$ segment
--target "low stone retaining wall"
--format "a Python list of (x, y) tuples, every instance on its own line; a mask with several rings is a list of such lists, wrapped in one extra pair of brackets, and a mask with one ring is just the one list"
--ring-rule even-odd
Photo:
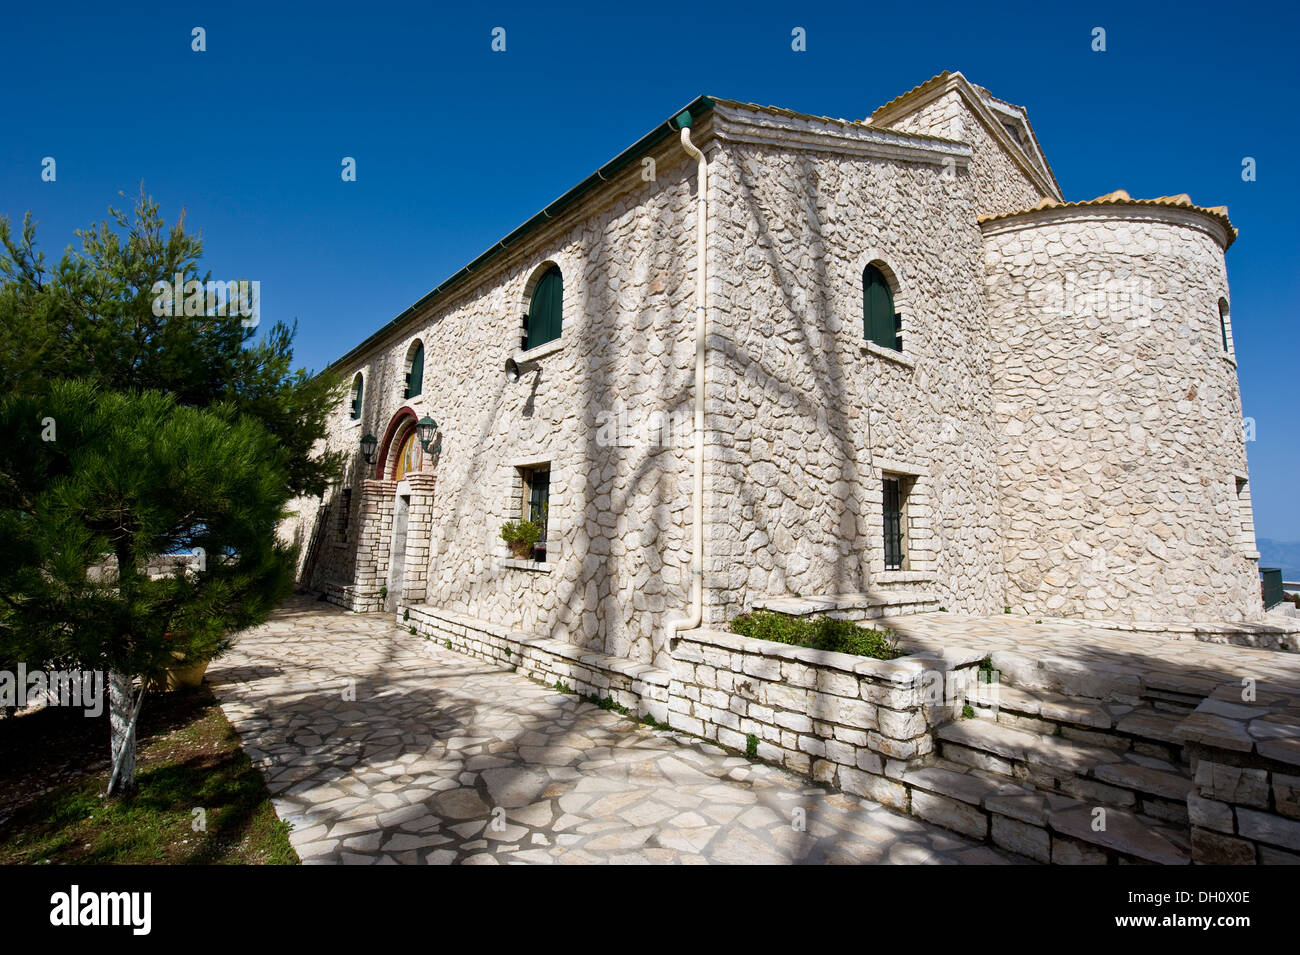
[(378, 591), (349, 584), (327, 583), (324, 587), (324, 594), (326, 601), (354, 612), (361, 613), (379, 612), (383, 610), (384, 596)]
[(888, 661), (786, 645), (725, 632), (692, 631), (682, 634), (674, 651), (673, 673), (668, 696), (668, 723), (674, 728), (744, 751), (750, 734), (758, 738), (757, 755), (800, 774), (909, 812), (909, 789), (900, 781), (910, 762), (933, 751), (932, 728), (959, 714), (967, 693), (976, 685), (980, 655), (969, 651), (919, 654)]
[(1187, 804), (1194, 861), (1210, 864), (1300, 864), (1300, 711), (1295, 710), (1296, 697), (1260, 691), (1261, 700), (1245, 704), (1234, 698), (1238, 688), (1228, 687), (1203, 702), (1178, 728), (1194, 770), (1196, 789), (1188, 795)]
[(438, 608), (422, 605), (398, 608), (397, 624), (461, 652), (514, 670), (549, 685), (561, 681), (580, 694), (612, 699), (640, 717), (648, 715), (661, 722), (668, 721), (669, 673), (648, 664), (638, 663), (539, 635), (515, 630), (477, 618)]

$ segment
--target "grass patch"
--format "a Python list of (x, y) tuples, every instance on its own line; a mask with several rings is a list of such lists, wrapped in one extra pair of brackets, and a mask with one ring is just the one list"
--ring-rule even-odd
[[(149, 696), (138, 727), (137, 788), (131, 796), (104, 800), (108, 774), (108, 718), (86, 718), (78, 711), (52, 709), (0, 722), (0, 753), (25, 755), (0, 761), (0, 788), (8, 795), (0, 809), (0, 864), (297, 864), (299, 860), (288, 839), (289, 826), (277, 818), (261, 776), (240, 747), (238, 737), (206, 687), (192, 692)], [(47, 761), (57, 769), (53, 779), (45, 786), (37, 764)], [(204, 810), (204, 831), (194, 831), (195, 809)]]
[(590, 695), (582, 698), (586, 701), (604, 710), (613, 711), (625, 716), (630, 712), (627, 707), (617, 703), (612, 697), (600, 698), (594, 695)]
[(888, 632), (867, 628), (855, 623), (823, 617), (808, 619), (767, 611), (755, 611), (732, 620), (730, 627), (733, 632), (749, 637), (793, 645), (870, 657), (883, 660), (891, 660), (905, 655)]

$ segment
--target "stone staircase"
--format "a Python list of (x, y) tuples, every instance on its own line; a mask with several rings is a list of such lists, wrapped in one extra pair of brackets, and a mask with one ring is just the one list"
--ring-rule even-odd
[(879, 588), (867, 592), (808, 596), (770, 596), (753, 599), (750, 609), (771, 611), (797, 617), (815, 617), (822, 616), (861, 623), (877, 620), (885, 616), (931, 612), (940, 609), (938, 596), (923, 589), (918, 584), (901, 584), (896, 586)]
[[(912, 814), (1041, 862), (1186, 864), (1192, 859), (1186, 800), (1195, 783), (1175, 730), (1202, 697), (1187, 686), (1142, 687), (1138, 697), (1128, 679), (1108, 680), (1106, 672), (1040, 669), (1032, 675), (1037, 688), (999, 683), (995, 694), (970, 708), (974, 715), (941, 725), (935, 730), (936, 753), (905, 771), (900, 780), (912, 791)], [(1078, 695), (1080, 681), (1097, 696)]]

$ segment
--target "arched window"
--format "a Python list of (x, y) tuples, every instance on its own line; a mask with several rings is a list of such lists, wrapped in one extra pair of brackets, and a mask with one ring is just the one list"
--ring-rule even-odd
[(350, 416), (352, 420), (359, 420), (362, 415), (364, 387), (363, 375), (359, 372), (355, 377), (353, 381), (351, 393), (351, 399)]
[(1229, 318), (1229, 306), (1226, 299), (1220, 298), (1218, 305), (1223, 349), (1226, 354), (1230, 352), (1228, 328)]
[(868, 265), (863, 272), (863, 309), (864, 335), (867, 340), (886, 348), (902, 352), (901, 317), (894, 310), (893, 295), (886, 277), (876, 266)]
[(533, 348), (560, 338), (562, 329), (562, 314), (563, 280), (559, 267), (552, 265), (539, 279), (532, 293), (526, 322), (525, 349)]
[(404, 398), (413, 398), (422, 394), (424, 369), (424, 349), (422, 343), (417, 340), (411, 347), (407, 355)]

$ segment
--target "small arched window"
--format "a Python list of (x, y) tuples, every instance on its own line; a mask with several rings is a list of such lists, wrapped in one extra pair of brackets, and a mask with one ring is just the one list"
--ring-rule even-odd
[(552, 265), (538, 280), (531, 297), (526, 321), (525, 350), (559, 339), (562, 331), (562, 314), (563, 282), (560, 267)]
[(885, 276), (876, 266), (868, 265), (863, 272), (863, 309), (864, 335), (867, 340), (886, 348), (902, 352), (901, 317), (894, 310), (893, 293)]
[(1220, 298), (1218, 305), (1222, 342), (1222, 346), (1225, 353), (1230, 353), (1229, 336), (1228, 328), (1229, 320), (1229, 306), (1226, 299)]
[(409, 349), (406, 366), (404, 398), (408, 399), (416, 397), (422, 394), (424, 369), (424, 350), (422, 342), (417, 340)]
[(359, 420), (362, 415), (364, 392), (364, 382), (362, 373), (358, 373), (354, 378), (351, 391), (351, 395), (350, 416), (352, 420)]

